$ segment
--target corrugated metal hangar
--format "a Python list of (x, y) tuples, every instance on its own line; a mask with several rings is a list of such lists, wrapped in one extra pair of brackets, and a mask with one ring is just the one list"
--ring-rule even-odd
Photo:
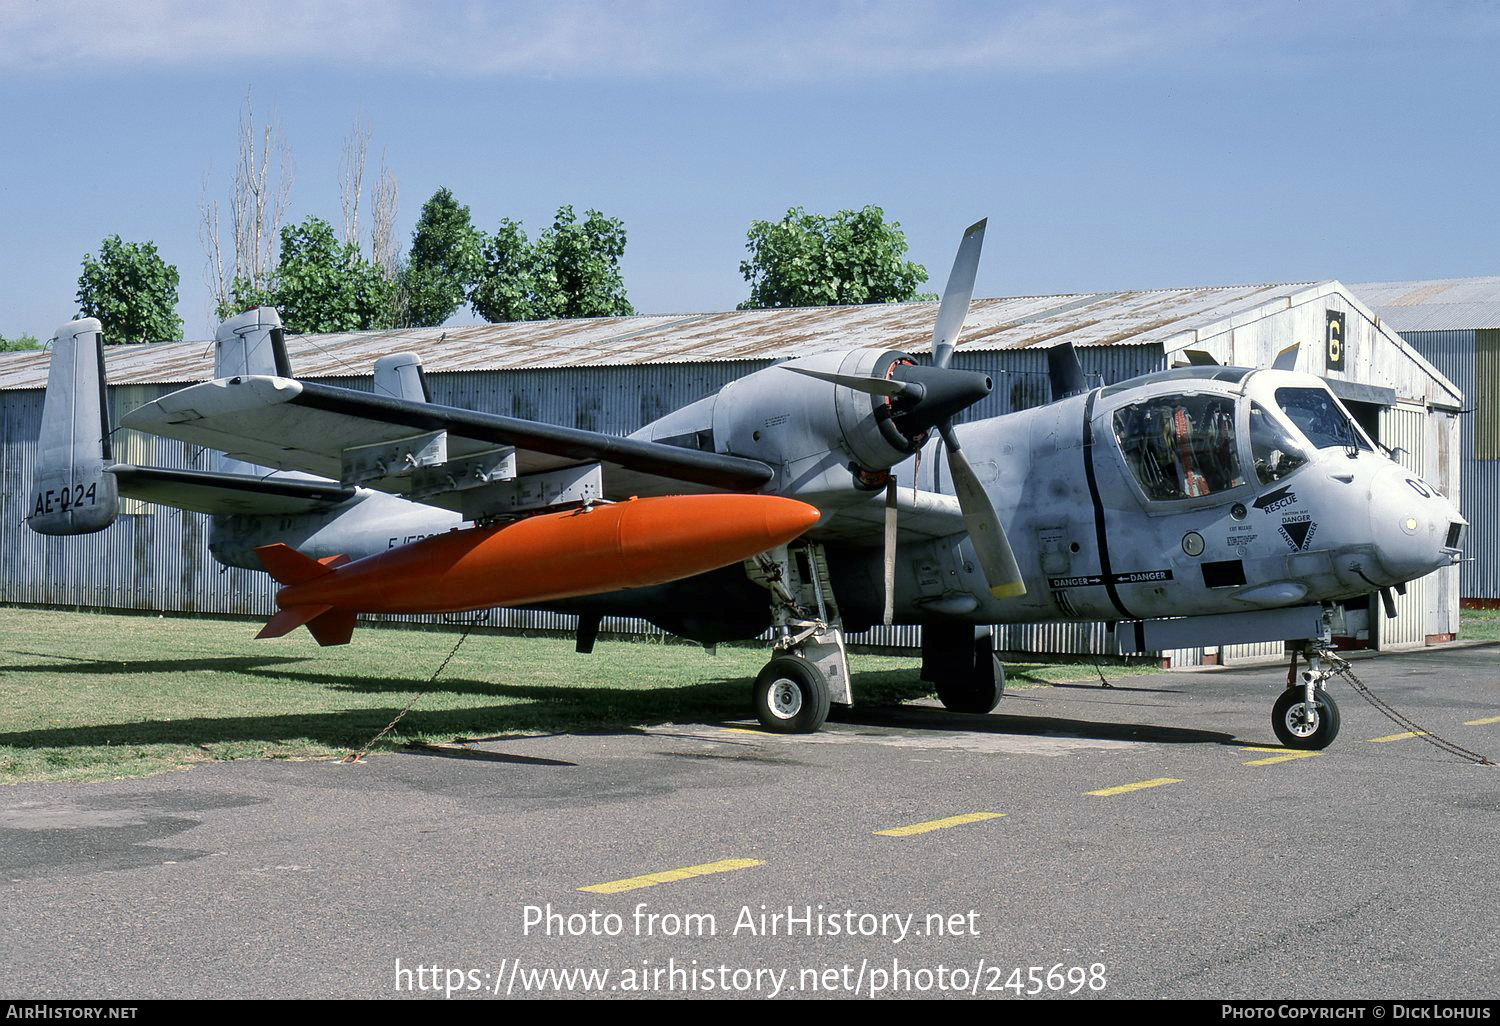
[(1466, 603), (1500, 605), (1500, 481), (1500, 276), (1355, 285), (1350, 288), (1390, 326), (1464, 393), (1467, 405), (1460, 460), (1460, 510), (1471, 523), (1467, 553), (1475, 558), (1462, 564), (1459, 589)]
[[(975, 300), (952, 365), (993, 374), (998, 385), (966, 418), (997, 416), (1050, 401), (1046, 349), (1065, 341), (1073, 343), (1093, 384), (1110, 384), (1208, 354), (1222, 364), (1268, 366), (1279, 352), (1298, 344), (1297, 369), (1324, 376), (1374, 438), (1399, 452), (1400, 461), (1451, 495), (1458, 491), (1462, 391), (1343, 285), (1332, 281), (1315, 284), (1239, 286)], [(391, 352), (411, 351), (421, 355), (435, 402), (623, 434), (777, 360), (834, 349), (871, 346), (926, 352), (935, 304), (903, 304), (581, 320), (291, 337), (287, 344), (298, 376), (368, 389), (374, 359)], [(125, 609), (268, 615), (275, 587), (265, 574), (219, 567), (209, 556), (207, 520), (196, 514), (126, 503), (118, 520), (101, 535), (45, 538), (24, 527), (48, 358), (44, 352), (0, 355), (0, 553), (0, 602)], [(125, 411), (212, 373), (212, 343), (180, 342), (109, 349), (110, 402), (115, 420)], [(1373, 646), (1395, 650), (1453, 637), (1458, 628), (1458, 570), (1451, 567), (1407, 587), (1394, 620), (1371, 615)], [(1102, 624), (1003, 627), (1000, 647), (1013, 651), (1114, 653), (1114, 637)], [(174, 467), (206, 466), (210, 456), (179, 443), (123, 431), (115, 438), (117, 460)], [(1278, 645), (1168, 652), (1174, 665), (1280, 656)], [(572, 630), (572, 617), (525, 611), (498, 611), (492, 623), (516, 628)], [(853, 642), (906, 647), (918, 645), (918, 628), (876, 628)], [(605, 621), (604, 630), (655, 632), (637, 621)]]

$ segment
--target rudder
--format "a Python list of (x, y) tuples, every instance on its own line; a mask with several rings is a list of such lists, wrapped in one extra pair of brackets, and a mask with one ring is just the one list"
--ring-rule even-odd
[(96, 532), (109, 527), (118, 512), (117, 480), (107, 469), (114, 465), (103, 353), (102, 325), (96, 318), (82, 318), (60, 327), (52, 346), (27, 523), (33, 530), (45, 535), (70, 535)]

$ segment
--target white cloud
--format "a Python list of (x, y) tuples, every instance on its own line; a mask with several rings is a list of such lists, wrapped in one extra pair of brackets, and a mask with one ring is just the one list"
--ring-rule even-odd
[[(455, 77), (684, 78), (741, 81), (847, 79), (954, 71), (1067, 71), (1195, 58), (1227, 41), (1306, 34), (1312, 22), (1331, 22), (1337, 5), (1309, 8), (1289, 0), (1227, 5), (1171, 0), (815, 0), (752, 3), (747, 0), (521, 0), (503, 3), (478, 0), (245, 0), (225, 5), (183, 0), (0, 0), (0, 69), (41, 70), (80, 64), (97, 69), (211, 69), (310, 61), (338, 68), (377, 68)], [(1402, 0), (1388, 0), (1390, 10), (1405, 10)], [(1367, 16), (1378, 0), (1359, 6)]]

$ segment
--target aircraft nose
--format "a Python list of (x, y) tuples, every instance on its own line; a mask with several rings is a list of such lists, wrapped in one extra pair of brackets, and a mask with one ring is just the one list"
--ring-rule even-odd
[(1454, 562), (1467, 524), (1452, 502), (1416, 475), (1396, 464), (1378, 473), (1373, 482), (1370, 509), (1371, 525), (1379, 562), (1386, 571), (1392, 584), (1413, 580)]

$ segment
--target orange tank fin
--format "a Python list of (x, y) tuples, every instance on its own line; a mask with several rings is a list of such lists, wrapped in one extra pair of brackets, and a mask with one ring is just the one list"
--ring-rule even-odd
[(349, 644), (356, 619), (355, 611), (318, 604), (311, 604), (283, 609), (273, 616), (257, 635), (257, 639), (279, 638), (302, 626), (306, 625), (321, 647)]
[(308, 621), (307, 627), (321, 646), (347, 645), (351, 641), (356, 619), (356, 611), (336, 608), (332, 608)]
[(284, 636), (297, 628), (330, 611), (334, 607), (327, 605), (305, 605), (292, 607), (280, 610), (271, 618), (257, 635), (257, 639), (275, 638)]
[(349, 561), (349, 556), (342, 554), (316, 561), (282, 542), (258, 547), (255, 551), (263, 566), (278, 583), (288, 585), (301, 584), (332, 572), (334, 568)]

